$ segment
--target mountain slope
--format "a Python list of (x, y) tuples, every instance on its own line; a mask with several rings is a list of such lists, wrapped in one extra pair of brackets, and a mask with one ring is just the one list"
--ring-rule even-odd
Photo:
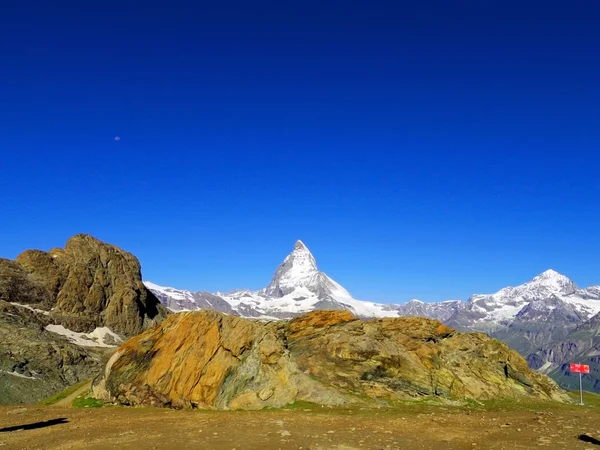
[(315, 258), (301, 240), (297, 241), (292, 251), (277, 269), (269, 285), (259, 291), (239, 290), (224, 294), (219, 292), (212, 294), (200, 292), (193, 292), (160, 286), (151, 282), (145, 282), (146, 286), (159, 298), (164, 305), (175, 311), (187, 310), (210, 309), (246, 317), (291, 318), (304, 313), (319, 309), (330, 310), (348, 309), (360, 317), (398, 317), (395, 305), (380, 304), (356, 300), (346, 289), (318, 269)]
[(577, 389), (579, 385), (579, 377), (569, 372), (569, 363), (575, 362), (590, 365), (590, 373), (583, 375), (584, 389), (600, 392), (600, 313), (593, 316), (588, 320), (571, 331), (564, 338), (558, 339), (529, 355), (527, 359), (530, 366), (550, 375), (563, 387), (567, 389)]

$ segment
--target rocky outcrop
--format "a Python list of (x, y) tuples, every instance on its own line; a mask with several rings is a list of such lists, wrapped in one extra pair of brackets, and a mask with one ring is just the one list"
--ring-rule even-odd
[(0, 404), (20, 404), (37, 402), (73, 384), (96, 375), (107, 358), (105, 349), (94, 349), (78, 347), (63, 337), (47, 331), (44, 328), (47, 323), (47, 316), (36, 313), (26, 308), (12, 305), (0, 299)]
[[(30, 285), (42, 292), (38, 295), (25, 296), (17, 293), (6, 297), (12, 302), (32, 304), (42, 309), (51, 305), (51, 316), (53, 321), (75, 331), (91, 331), (95, 328), (105, 326), (122, 335), (132, 336), (156, 324), (166, 316), (166, 310), (159, 301), (142, 283), (139, 261), (131, 254), (113, 245), (104, 243), (88, 235), (80, 234), (69, 239), (64, 249), (57, 248), (46, 252), (38, 250), (28, 250), (20, 254), (13, 265), (22, 269), (19, 273), (26, 272), (26, 277)], [(25, 285), (19, 281), (17, 291), (22, 290)], [(33, 288), (27, 288), (28, 291), (34, 292)]]
[(567, 397), (550, 379), (529, 369), (524, 359), (505, 345), (480, 333), (460, 333), (436, 321), (417, 317), (388, 319), (358, 320), (348, 311), (316, 311), (289, 321), (259, 322), (209, 311), (174, 314), (155, 328), (131, 339), (118, 349), (107, 364), (103, 375), (94, 388), (97, 396), (126, 405), (151, 405), (172, 407), (257, 409), (269, 406), (280, 407), (298, 400), (332, 405), (379, 400), (430, 398), (459, 399), (488, 399), (500, 397), (520, 397), (566, 401)]
[(78, 235), (70, 238), (64, 249), (54, 249), (48, 252), (28, 250), (19, 255), (15, 261), (0, 259), (0, 404), (28, 403), (38, 401), (55, 393), (76, 382), (96, 376), (104, 364), (105, 356), (113, 350), (78, 346), (63, 336), (49, 331), (58, 329), (48, 325), (61, 325), (69, 330), (63, 331), (91, 332), (97, 327), (106, 327), (123, 336), (132, 336), (158, 323), (166, 317), (167, 311), (142, 283), (139, 262), (134, 256), (112, 245), (106, 244), (88, 235)]
[(33, 305), (37, 305), (41, 308), (48, 309), (52, 306), (52, 297), (45, 288), (44, 284), (38, 281), (27, 272), (22, 266), (15, 262), (7, 259), (0, 258), (0, 301), (12, 302), (22, 304)]

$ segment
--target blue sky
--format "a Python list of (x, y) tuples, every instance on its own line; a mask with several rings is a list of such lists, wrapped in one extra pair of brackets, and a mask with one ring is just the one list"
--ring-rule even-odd
[(581, 285), (600, 284), (599, 126), (600, 112), (600, 7), (591, 2), (405, 2), (337, 2), (197, 2), (192, 6), (170, 2), (168, 8), (129, 2), (91, 6), (48, 4), (3, 7), (0, 24), (0, 256), (13, 258), (23, 249), (61, 247), (71, 234), (86, 232), (131, 251), (141, 259), (144, 277), (160, 284), (207, 291), (264, 287), (297, 238), (303, 240), (314, 253), (321, 268), (359, 298), (395, 302), (417, 297), (429, 301), (459, 298), (523, 282), (549, 267), (562, 272)]

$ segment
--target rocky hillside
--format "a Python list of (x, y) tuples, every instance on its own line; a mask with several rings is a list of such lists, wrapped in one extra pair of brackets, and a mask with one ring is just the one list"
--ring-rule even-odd
[(505, 345), (481, 333), (459, 333), (435, 320), (412, 318), (357, 320), (349, 311), (316, 311), (288, 321), (259, 322), (210, 311), (173, 314), (157, 327), (131, 339), (120, 347), (107, 363), (102, 379), (93, 387), (97, 396), (126, 405), (152, 405), (172, 407), (257, 409), (269, 406), (282, 406), (298, 400), (332, 405), (365, 401), (369, 398), (384, 400), (429, 398), (460, 399), (488, 399), (502, 397), (522, 397), (566, 401), (566, 395), (547, 377), (529, 369), (525, 360)]
[(579, 389), (579, 379), (577, 374), (570, 374), (569, 363), (581, 363), (590, 365), (590, 373), (583, 375), (583, 383), (584, 389), (596, 392), (600, 392), (600, 314), (597, 314), (570, 332), (566, 336), (540, 348), (537, 352), (530, 354), (527, 359), (531, 367), (548, 374), (566, 389)]
[[(159, 301), (141, 282), (141, 270), (139, 262), (132, 254), (85, 234), (80, 234), (68, 239), (64, 249), (56, 248), (46, 252), (38, 250), (28, 250), (20, 254), (13, 265), (13, 269), (19, 276), (18, 280), (5, 280), (0, 282), (16, 286), (16, 290), (11, 288), (4, 294), (9, 301), (28, 305), (41, 309), (48, 309), (53, 322), (60, 324), (71, 330), (83, 332), (106, 326), (113, 331), (126, 336), (134, 335), (149, 327), (153, 326), (165, 317), (166, 311)], [(23, 270), (26, 274), (27, 284), (23, 283)]]
[(15, 261), (0, 258), (0, 403), (25, 403), (40, 400), (69, 385), (97, 374), (103, 355), (121, 339), (117, 336), (130, 337), (158, 323), (166, 317), (167, 311), (158, 300), (142, 283), (139, 261), (132, 255), (115, 246), (104, 243), (90, 236), (81, 234), (69, 239), (64, 249), (55, 249), (48, 251), (28, 250), (19, 255)]
[(25, 308), (12, 305), (5, 301), (0, 300), (0, 404), (17, 404), (37, 402), (80, 381), (90, 378), (98, 374), (104, 362), (107, 358), (106, 349), (77, 346), (64, 337), (46, 330), (48, 317)]

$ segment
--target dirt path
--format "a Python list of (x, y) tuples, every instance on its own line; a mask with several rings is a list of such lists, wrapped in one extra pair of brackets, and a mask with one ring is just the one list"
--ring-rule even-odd
[(146, 448), (163, 449), (304, 449), (498, 449), (511, 450), (537, 448), (562, 449), (600, 449), (600, 445), (580, 440), (578, 436), (585, 433), (593, 438), (600, 438), (600, 409), (572, 408), (565, 411), (503, 411), (491, 412), (438, 408), (424, 408), (417, 410), (352, 410), (341, 411), (316, 408), (293, 411), (236, 412), (230, 411), (176, 411), (163, 409), (114, 407), (91, 409), (70, 409), (38, 406), (22, 408), (0, 407), (0, 447), (10, 449), (102, 449), (109, 448), (132, 449)]
[(91, 380), (82, 386), (74, 392), (68, 396), (63, 399), (57, 402), (52, 406), (63, 407), (68, 407), (68, 408), (72, 407), (72, 403), (75, 398), (80, 395), (88, 393), (91, 390), (92, 380)]

